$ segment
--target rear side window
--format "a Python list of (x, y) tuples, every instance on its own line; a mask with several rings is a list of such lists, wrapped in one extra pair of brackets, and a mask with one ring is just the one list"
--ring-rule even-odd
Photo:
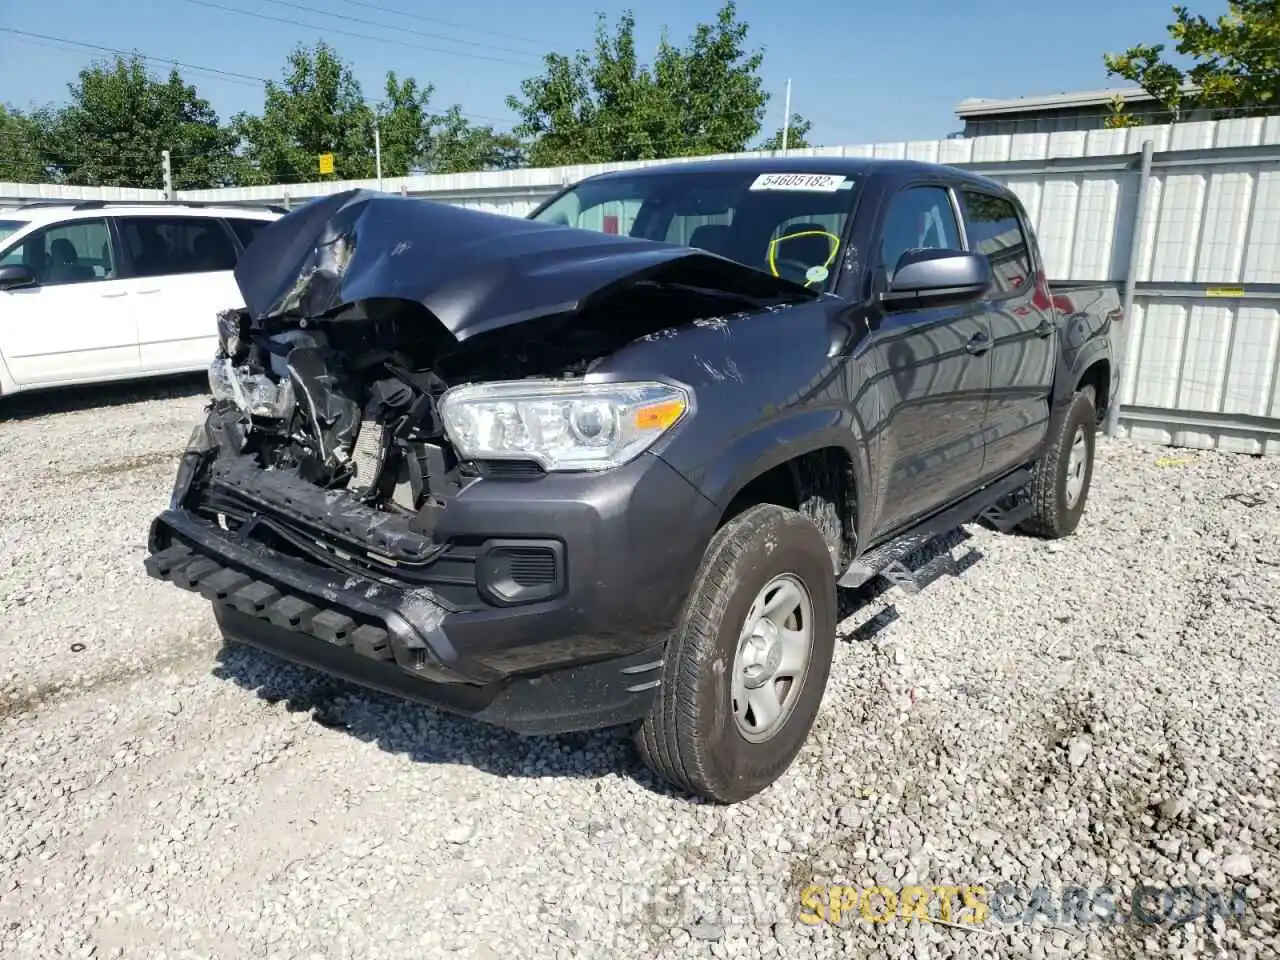
[(272, 222), (268, 220), (246, 219), (227, 219), (229, 223), (243, 247), (248, 247), (259, 232)]
[(118, 221), (122, 242), (132, 260), (135, 275), (145, 277), (233, 270), (237, 257), (232, 241), (219, 221), (211, 218), (153, 217), (122, 217)]
[(904, 189), (892, 198), (881, 231), (881, 263), (891, 278), (902, 255), (909, 250), (926, 249), (960, 249), (958, 226), (948, 191), (942, 187), (922, 186)]
[(116, 278), (117, 274), (110, 236), (105, 219), (71, 221), (34, 231), (6, 253), (0, 265), (25, 265), (38, 285), (55, 285)]
[(967, 230), (971, 249), (987, 256), (990, 260), (996, 288), (1002, 293), (1015, 292), (1029, 281), (1032, 269), (1028, 244), (1014, 205), (1007, 199), (976, 191), (964, 190), (963, 194)]

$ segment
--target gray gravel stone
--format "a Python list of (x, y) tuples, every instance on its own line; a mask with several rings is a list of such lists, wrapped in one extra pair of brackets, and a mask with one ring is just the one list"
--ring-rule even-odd
[[(1150, 956), (1280, 956), (1280, 826), (1274, 785), (1280, 781), (1280, 568), (1255, 558), (1280, 558), (1280, 494), (1275, 461), (1200, 452), (1178, 467), (1157, 466), (1161, 450), (1101, 440), (1090, 507), (1076, 536), (1055, 544), (970, 528), (979, 563), (913, 597), (890, 590), (843, 623), (827, 696), (803, 755), (771, 791), (732, 809), (690, 802), (652, 783), (619, 731), (560, 738), (523, 738), (353, 687), (220, 640), (205, 601), (146, 579), (141, 567), (148, 522), (167, 502), (176, 459), (204, 402), (198, 390), (148, 387), (103, 392), (104, 401), (45, 414), (35, 397), (0, 403), (0, 551), (0, 957), (31, 960), (63, 956), (361, 958), (516, 956), (533, 958), (842, 957), (1129, 957)], [(1138, 885), (1245, 884), (1246, 918), (1197, 919), (1178, 929), (1038, 921), (1034, 927), (989, 918), (981, 927), (864, 922), (855, 906), (839, 927), (801, 923), (803, 887), (911, 883), (1016, 885), (1023, 911), (1031, 887), (1113, 887), (1119, 907)], [(1258, 508), (1223, 498), (1236, 490), (1266, 494)], [(871, 619), (883, 627), (871, 642), (852, 636)]]

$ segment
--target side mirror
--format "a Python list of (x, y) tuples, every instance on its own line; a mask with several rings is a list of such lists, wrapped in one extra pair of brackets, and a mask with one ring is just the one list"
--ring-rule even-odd
[(34, 284), (34, 278), (26, 266), (18, 264), (0, 266), (0, 291)]
[(882, 295), (882, 300), (893, 306), (906, 305), (917, 306), (945, 302), (962, 302), (983, 296), (990, 288), (992, 277), (990, 264), (986, 256), (965, 251), (931, 249), (906, 251), (900, 258), (887, 291)]

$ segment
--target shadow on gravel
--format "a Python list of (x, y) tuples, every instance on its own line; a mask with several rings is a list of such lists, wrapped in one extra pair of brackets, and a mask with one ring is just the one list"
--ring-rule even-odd
[(283, 704), (288, 711), (309, 713), (313, 722), (331, 730), (338, 730), (385, 751), (423, 763), (466, 765), (497, 776), (527, 778), (545, 777), (598, 779), (614, 775), (629, 777), (654, 794), (697, 803), (653, 776), (636, 755), (627, 731), (619, 727), (596, 732), (537, 737), (525, 737), (485, 723), (360, 687), (240, 644), (232, 644), (220, 650), (213, 676), (232, 681), (271, 704)]
[(155, 400), (178, 399), (207, 393), (209, 388), (206, 374), (200, 373), (159, 377), (143, 380), (84, 386), (43, 389), (0, 398), (0, 422), (34, 419), (54, 414), (83, 411)]

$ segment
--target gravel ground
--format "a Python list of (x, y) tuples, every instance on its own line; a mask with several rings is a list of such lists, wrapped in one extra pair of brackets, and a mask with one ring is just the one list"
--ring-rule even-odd
[[(1276, 956), (1280, 953), (1280, 474), (1275, 461), (1102, 442), (1091, 506), (1077, 537), (1054, 545), (971, 529), (977, 564), (911, 598), (893, 590), (854, 612), (843, 626), (831, 686), (811, 742), (785, 779), (751, 802), (726, 809), (687, 802), (649, 778), (617, 733), (530, 740), (343, 685), (245, 649), (222, 650), (204, 601), (145, 578), (141, 566), (148, 520), (166, 502), (176, 460), (203, 403), (196, 383), (12, 400), (0, 407), (0, 956), (248, 957), (845, 957)], [(928, 900), (933, 922), (867, 922), (886, 905), (856, 892), (876, 885), (903, 897), (917, 886), (985, 886), (990, 915), (941, 914), (942, 893)], [(1077, 914), (1072, 886), (1092, 897), (1106, 885), (1116, 894)], [(1189, 899), (1212, 888), (1224, 896), (1215, 919)], [(831, 900), (845, 908), (841, 922), (806, 923)], [(1109, 901), (1123, 922), (1099, 922)], [(1257, 506), (1225, 497), (1255, 493)]]

